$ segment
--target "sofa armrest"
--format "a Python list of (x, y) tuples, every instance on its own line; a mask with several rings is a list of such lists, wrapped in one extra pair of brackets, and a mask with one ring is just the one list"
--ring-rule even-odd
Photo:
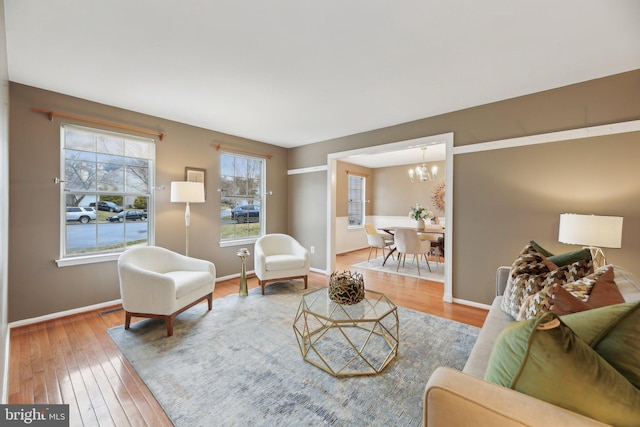
[(496, 274), (496, 296), (502, 296), (506, 287), (509, 275), (510, 270), (510, 266), (502, 266), (498, 268)]
[(428, 381), (424, 396), (424, 426), (462, 426), (489, 427), (512, 426), (603, 426), (607, 425), (592, 419), (510, 389), (458, 371), (450, 368), (439, 367), (435, 370)]

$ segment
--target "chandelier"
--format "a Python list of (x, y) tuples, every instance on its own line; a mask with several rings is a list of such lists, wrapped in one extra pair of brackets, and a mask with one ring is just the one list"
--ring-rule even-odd
[(425, 161), (425, 153), (428, 147), (421, 147), (423, 161), (421, 165), (418, 165), (413, 168), (410, 168), (408, 172), (411, 182), (418, 180), (419, 182), (434, 181), (437, 179), (437, 175), (438, 169), (436, 165), (433, 165), (429, 171)]

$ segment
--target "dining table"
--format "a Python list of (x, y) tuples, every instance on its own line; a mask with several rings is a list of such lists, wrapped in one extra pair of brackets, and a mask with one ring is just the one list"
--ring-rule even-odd
[[(414, 227), (400, 226), (390, 226), (378, 227), (378, 229), (387, 233), (393, 236), (396, 229), (415, 229), (418, 234), (421, 239), (429, 234), (440, 234), (444, 239), (445, 228), (437, 225), (428, 225), (423, 229), (418, 229)], [(397, 251), (397, 247), (394, 245), (386, 255), (383, 261), (382, 265), (384, 266), (389, 258)], [(424, 237), (420, 237), (421, 235)]]

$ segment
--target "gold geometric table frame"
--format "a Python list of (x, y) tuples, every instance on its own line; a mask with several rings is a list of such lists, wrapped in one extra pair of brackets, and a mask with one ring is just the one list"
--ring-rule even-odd
[(328, 296), (328, 288), (323, 288), (303, 295), (295, 319), (293, 327), (303, 359), (309, 363), (335, 376), (349, 376), (378, 374), (397, 356), (399, 343), (399, 320), (396, 306), (382, 293), (365, 290), (365, 298), (356, 305), (343, 305), (333, 302)]

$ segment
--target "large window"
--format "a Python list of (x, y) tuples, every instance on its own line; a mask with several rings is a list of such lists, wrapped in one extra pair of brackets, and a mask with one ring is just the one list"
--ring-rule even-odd
[(348, 227), (362, 227), (364, 223), (364, 216), (365, 208), (364, 210), (365, 192), (365, 177), (356, 175), (348, 174)]
[(149, 244), (150, 240), (153, 199), (152, 193), (154, 170), (155, 144), (153, 140), (65, 124), (61, 129), (61, 224), (61, 258), (121, 252), (129, 246)]
[(264, 232), (265, 215), (264, 206), (264, 182), (265, 160), (260, 158), (228, 153), (221, 153), (221, 240), (229, 242), (247, 239), (254, 239), (261, 236)]

